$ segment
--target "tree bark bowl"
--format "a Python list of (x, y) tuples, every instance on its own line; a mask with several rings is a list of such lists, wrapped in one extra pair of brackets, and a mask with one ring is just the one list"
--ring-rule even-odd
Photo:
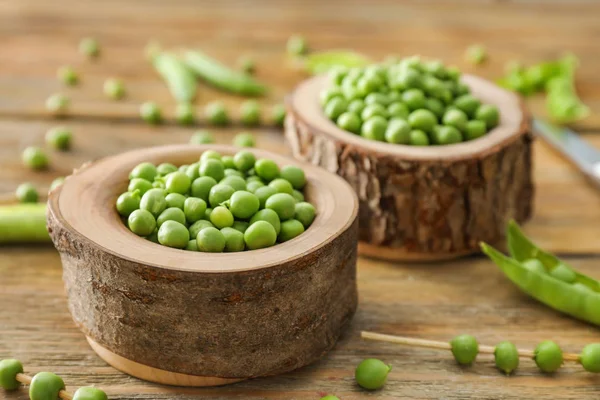
[(479, 252), (479, 242), (497, 243), (504, 239), (506, 223), (512, 218), (521, 223), (531, 218), (533, 210), (534, 186), (532, 175), (532, 150), (531, 117), (518, 96), (476, 76), (463, 75), (462, 80), (482, 102), (496, 105), (500, 111), (500, 124), (482, 137), (468, 142), (450, 145), (421, 147), (391, 144), (369, 140), (340, 129), (323, 114), (319, 101), (319, 93), (328, 83), (327, 77), (319, 76), (305, 80), (286, 99), (287, 116), (285, 123), (285, 135), (294, 157), (299, 160), (311, 162), (341, 176), (353, 187), (359, 198), (359, 254), (391, 260), (410, 261), (431, 261), (451, 259)]
[(50, 194), (48, 204), (48, 229), (54, 244), (60, 253), (69, 309), (76, 324), (87, 337), (93, 349), (113, 367), (140, 378), (164, 384), (184, 386), (214, 386), (291, 371), (317, 360), (332, 348), (351, 320), (357, 307), (356, 269), (358, 222), (358, 200), (349, 185), (338, 177), (313, 166), (261, 150), (251, 150), (258, 157), (272, 158), (280, 165), (290, 164), (303, 167), (307, 178), (305, 196), (317, 208), (317, 217), (305, 233), (287, 242), (265, 249), (232, 253), (199, 253), (165, 247), (136, 236), (125, 226), (114, 206), (117, 196), (127, 190), (129, 171), (140, 162), (187, 164), (195, 162), (204, 150), (213, 149), (225, 154), (232, 154), (239, 150), (228, 146), (206, 145), (174, 145), (136, 150), (111, 157), (83, 166)]

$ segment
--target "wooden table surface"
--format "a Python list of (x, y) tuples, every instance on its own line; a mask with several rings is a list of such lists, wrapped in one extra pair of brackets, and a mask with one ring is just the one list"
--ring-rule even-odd
[[(304, 76), (292, 68), (283, 51), (289, 34), (304, 33), (313, 49), (352, 48), (379, 59), (388, 54), (434, 56), (491, 79), (501, 76), (505, 62), (514, 58), (530, 64), (571, 51), (581, 58), (577, 87), (594, 114), (575, 126), (592, 143), (600, 148), (600, 4), (593, 2), (552, 1), (541, 4), (527, 1), (398, 2), (393, 0), (353, 1), (222, 1), (218, 2), (106, 0), (101, 2), (9, 0), (0, 2), (0, 194), (12, 192), (20, 182), (31, 181), (45, 188), (54, 177), (66, 174), (85, 161), (142, 146), (186, 142), (194, 129), (169, 124), (155, 128), (140, 123), (136, 109), (142, 101), (155, 100), (171, 114), (175, 105), (164, 86), (144, 58), (143, 47), (152, 38), (169, 47), (197, 47), (232, 64), (242, 53), (255, 57), (259, 76), (275, 87), (264, 106), (278, 102)], [(62, 376), (70, 388), (93, 384), (106, 390), (111, 399), (317, 399), (330, 392), (344, 400), (368, 398), (389, 399), (531, 399), (538, 398), (571, 399), (597, 398), (600, 393), (600, 378), (569, 364), (553, 377), (540, 374), (532, 361), (524, 360), (514, 377), (506, 377), (497, 372), (490, 356), (482, 356), (471, 368), (459, 368), (448, 353), (361, 341), (359, 331), (364, 330), (442, 340), (464, 332), (472, 333), (487, 345), (510, 339), (522, 348), (532, 348), (541, 340), (554, 339), (568, 351), (577, 352), (587, 343), (600, 340), (599, 329), (559, 314), (523, 295), (482, 255), (436, 265), (398, 264), (360, 258), (358, 272), (360, 303), (355, 319), (335, 350), (317, 364), (281, 376), (252, 380), (221, 388), (192, 389), (168, 387), (143, 382), (114, 370), (95, 355), (72, 322), (66, 306), (59, 256), (50, 245), (0, 247), (0, 358), (14, 357), (22, 360), (28, 373), (49, 370)], [(600, 194), (573, 168), (541, 142), (535, 144), (536, 212), (526, 230), (539, 244), (559, 254), (583, 272), (600, 278)], [(38, 173), (29, 172), (20, 164), (20, 153), (27, 145), (42, 145), (45, 130), (60, 123), (73, 128), (74, 150), (64, 153), (51, 152), (51, 170)], [(360, 359), (378, 357), (395, 366), (384, 390), (366, 394), (354, 384), (353, 372)], [(67, 92), (73, 99), (72, 118), (58, 122), (45, 115), (44, 101), (52, 92)], [(103, 99), (102, 82), (111, 75), (124, 78), (130, 96), (119, 103)], [(476, 41), (488, 47), (491, 63), (476, 70), (462, 61), (465, 48)], [(261, 148), (287, 153), (280, 130), (268, 128), (254, 130)], [(95, 63), (85, 60), (77, 53), (78, 40), (85, 36), (97, 37), (104, 53)], [(82, 85), (65, 90), (55, 77), (58, 66), (71, 64), (81, 73)], [(242, 101), (201, 86), (198, 106), (219, 97), (234, 108)], [(218, 143), (228, 143), (239, 128), (214, 130)], [(26, 389), (9, 393), (0, 391), (0, 399), (28, 399)], [(543, 98), (530, 102), (534, 113), (544, 116)]]

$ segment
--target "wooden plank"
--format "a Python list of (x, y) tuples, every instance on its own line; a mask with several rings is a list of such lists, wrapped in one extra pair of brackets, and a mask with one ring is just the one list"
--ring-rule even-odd
[[(562, 345), (565, 351), (579, 352), (584, 345), (597, 340), (597, 329), (551, 310), (524, 295), (501, 274), (487, 259), (476, 257), (442, 265), (393, 264), (360, 259), (358, 279), (361, 303), (351, 328), (331, 354), (316, 364), (282, 376), (247, 381), (220, 388), (192, 389), (167, 387), (146, 383), (122, 374), (108, 366), (95, 355), (72, 322), (67, 309), (61, 278), (60, 260), (55, 250), (48, 246), (4, 248), (0, 253), (0, 303), (5, 305), (0, 310), (0, 358), (15, 357), (23, 361), (27, 372), (52, 371), (62, 376), (70, 388), (93, 384), (107, 391), (111, 399), (186, 399), (198, 397), (216, 399), (316, 399), (325, 393), (332, 393), (345, 400), (362, 399), (366, 394), (354, 384), (353, 369), (363, 358), (378, 357), (394, 365), (387, 386), (375, 396), (382, 399), (408, 398), (413, 399), (488, 399), (493, 398), (516, 399), (551, 398), (570, 399), (591, 398), (600, 394), (600, 386), (579, 365), (567, 364), (554, 377), (540, 374), (532, 361), (523, 359), (515, 376), (506, 377), (497, 371), (490, 356), (480, 356), (475, 365), (469, 368), (458, 367), (449, 353), (426, 349), (416, 349), (381, 343), (363, 341), (358, 337), (361, 329), (445, 341), (458, 334), (467, 332), (475, 335), (481, 343), (493, 345), (502, 340), (513, 340), (519, 347), (532, 349), (539, 341), (551, 339)], [(599, 277), (596, 260), (572, 258), (572, 264), (586, 273)], [(16, 392), (1, 392), (6, 400), (28, 399), (26, 391), (22, 389)]]
[[(266, 103), (276, 103), (304, 76), (292, 69), (284, 51), (286, 38), (295, 32), (306, 34), (312, 49), (353, 48), (380, 60), (388, 54), (410, 55), (415, 54), (438, 58), (489, 79), (500, 78), (507, 61), (516, 59), (528, 64), (556, 57), (569, 50), (581, 58), (581, 67), (577, 74), (581, 96), (593, 111), (592, 116), (576, 125), (583, 130), (600, 129), (600, 59), (596, 50), (600, 34), (597, 29), (597, 17), (600, 13), (600, 3), (589, 2), (573, 6), (569, 1), (553, 2), (542, 7), (526, 2), (448, 2), (407, 3), (380, 0), (375, 2), (352, 2), (341, 7), (332, 2), (286, 2), (285, 8), (265, 0), (254, 3), (252, 7), (244, 7), (244, 2), (218, 2), (209, 6), (199, 6), (188, 1), (146, 2), (142, 8), (134, 2), (107, 0), (97, 7), (90, 4), (67, 1), (60, 8), (52, 4), (25, 0), (3, 3), (0, 10), (0, 35), (4, 50), (0, 56), (3, 74), (0, 78), (0, 91), (11, 95), (0, 98), (0, 115), (45, 116), (44, 100), (52, 93), (62, 91), (73, 97), (73, 115), (111, 116), (122, 118), (136, 118), (139, 103), (153, 99), (171, 113), (175, 103), (144, 57), (143, 48), (150, 39), (158, 39), (167, 47), (197, 47), (233, 66), (241, 53), (256, 57), (259, 77), (270, 83), (274, 88)], [(102, 82), (111, 75), (124, 78), (131, 96), (120, 102), (107, 101), (102, 94)], [(85, 61), (76, 50), (80, 37), (95, 35), (103, 46), (104, 55), (96, 62)], [(490, 63), (478, 68), (467, 65), (463, 58), (466, 47), (475, 42), (484, 43), (489, 49)], [(83, 84), (76, 89), (64, 88), (55, 77), (57, 68), (69, 64), (80, 70)], [(222, 97), (235, 113), (241, 100), (232, 96), (222, 96), (209, 88), (201, 87), (198, 105)], [(536, 98), (531, 103), (536, 114), (545, 115), (543, 98)]]

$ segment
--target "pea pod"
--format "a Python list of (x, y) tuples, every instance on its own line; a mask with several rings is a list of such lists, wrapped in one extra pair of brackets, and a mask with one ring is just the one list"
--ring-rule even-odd
[[(482, 250), (492, 261), (498, 265), (508, 278), (527, 294), (550, 307), (576, 318), (595, 324), (600, 326), (600, 293), (596, 291), (599, 286), (598, 282), (584, 275), (577, 273), (574, 283), (568, 283), (551, 275), (553, 269), (564, 264), (554, 256), (538, 248), (523, 235), (515, 224), (510, 223), (508, 233), (509, 247), (514, 258), (508, 257), (485, 243), (481, 243)], [(527, 268), (524, 264), (525, 260), (538, 259), (550, 273), (541, 272)]]
[(187, 51), (184, 56), (185, 62), (190, 69), (199, 77), (216, 87), (223, 90), (237, 94), (248, 96), (259, 96), (263, 95), (268, 91), (267, 87), (247, 74), (231, 69), (214, 59), (199, 51)]
[(3, 206), (0, 207), (0, 244), (40, 242), (49, 242), (50, 240), (46, 226), (46, 203), (37, 203), (35, 204), (26, 204)]
[(158, 52), (152, 56), (152, 62), (154, 67), (164, 80), (173, 96), (178, 102), (191, 102), (196, 96), (197, 88), (197, 84), (195, 76), (181, 60), (173, 54), (165, 52)]
[(363, 55), (357, 52), (348, 50), (333, 50), (331, 51), (327, 51), (312, 53), (305, 57), (303, 61), (305, 69), (310, 73), (314, 75), (326, 72), (333, 67), (345, 67), (349, 68), (354, 67), (363, 67), (371, 63), (370, 59)]

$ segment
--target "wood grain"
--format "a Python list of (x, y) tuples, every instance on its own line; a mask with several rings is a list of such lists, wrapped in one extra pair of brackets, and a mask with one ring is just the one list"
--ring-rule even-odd
[[(139, 147), (187, 142), (193, 130), (169, 125), (157, 129), (138, 124), (136, 116), (139, 102), (155, 99), (170, 116), (175, 108), (167, 90), (143, 58), (143, 48), (150, 39), (158, 39), (165, 47), (195, 46), (232, 65), (242, 52), (254, 57), (258, 66), (257, 76), (273, 85), (273, 92), (263, 104), (278, 102), (304, 75), (292, 69), (283, 49), (290, 34), (304, 33), (313, 49), (352, 48), (379, 59), (391, 54), (433, 56), (491, 80), (500, 76), (507, 61), (518, 58), (528, 65), (572, 51), (581, 58), (577, 89), (594, 114), (576, 126), (593, 145), (600, 148), (600, 65), (598, 18), (600, 5), (597, 1), (481, 1), (477, 0), (412, 2), (390, 0), (316, 1), (235, 0), (215, 2), (188, 0), (159, 1), (105, 0), (101, 2), (9, 0), (0, 2), (0, 94), (0, 193), (11, 193), (23, 180), (47, 187), (53, 177), (69, 173), (84, 162)], [(27, 372), (52, 371), (62, 375), (69, 388), (93, 384), (106, 390), (111, 399), (265, 399), (316, 400), (326, 393), (336, 393), (342, 400), (376, 399), (595, 399), (600, 393), (599, 380), (571, 363), (553, 377), (540, 375), (531, 361), (524, 360), (516, 376), (507, 379), (496, 371), (491, 358), (483, 357), (473, 368), (461, 369), (447, 353), (360, 341), (360, 329), (446, 341), (458, 333), (473, 333), (485, 345), (513, 339), (520, 348), (532, 348), (539, 341), (552, 338), (572, 353), (599, 338), (598, 329), (554, 312), (523, 295), (486, 259), (477, 257), (436, 265), (391, 264), (362, 258), (358, 262), (359, 308), (351, 327), (330, 355), (314, 365), (281, 376), (246, 381), (223, 388), (197, 389), (173, 388), (143, 382), (114, 370), (94, 354), (68, 314), (58, 253), (50, 246), (0, 247), (0, 358), (17, 357), (23, 361)], [(552, 150), (539, 141), (534, 145), (535, 215), (524, 229), (543, 247), (562, 254), (576, 267), (600, 279), (597, 267), (600, 260), (600, 193)], [(51, 170), (35, 174), (21, 167), (20, 152), (29, 144), (43, 145), (44, 131), (57, 124), (66, 124), (74, 130), (74, 151), (67, 153), (50, 152)], [(367, 394), (354, 384), (353, 369), (365, 357), (379, 357), (395, 366), (383, 391)], [(46, 118), (42, 102), (52, 93), (63, 90), (71, 95), (78, 118), (57, 121)], [(111, 75), (124, 78), (130, 95), (121, 102), (107, 102), (101, 92), (103, 80)], [(487, 45), (491, 62), (477, 69), (463, 63), (464, 48), (476, 41)], [(82, 59), (75, 49), (81, 37), (96, 36), (103, 45), (104, 55), (94, 63)], [(55, 77), (58, 66), (71, 64), (82, 74), (82, 86), (65, 90)], [(259, 147), (286, 154), (279, 130), (256, 130)], [(242, 99), (217, 93), (202, 85), (197, 108), (218, 97), (236, 110)], [(240, 127), (215, 131), (218, 143), (229, 143)], [(26, 389), (13, 393), (0, 392), (0, 399), (27, 400)], [(535, 115), (544, 116), (543, 98), (528, 101)], [(101, 115), (114, 115), (117, 119), (103, 119)]]

